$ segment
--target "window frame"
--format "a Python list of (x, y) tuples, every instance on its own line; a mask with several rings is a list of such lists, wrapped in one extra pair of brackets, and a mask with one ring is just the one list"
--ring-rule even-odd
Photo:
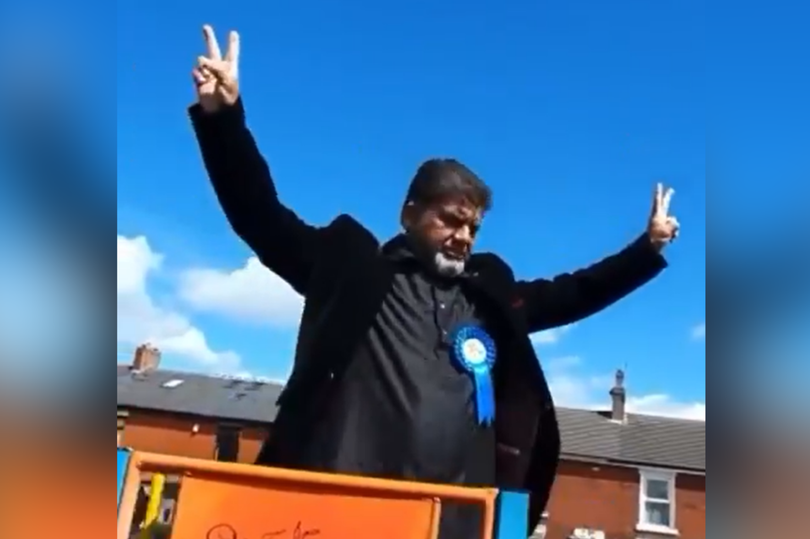
[[(674, 535), (678, 534), (676, 523), (676, 482), (677, 474), (674, 470), (654, 469), (650, 469), (640, 469), (638, 514), (637, 531)], [(647, 485), (650, 480), (659, 481), (666, 481), (668, 488), (669, 518), (670, 526), (664, 526), (647, 522), (646, 519), (646, 502), (652, 502), (663, 503), (664, 499), (650, 498), (647, 495)]]

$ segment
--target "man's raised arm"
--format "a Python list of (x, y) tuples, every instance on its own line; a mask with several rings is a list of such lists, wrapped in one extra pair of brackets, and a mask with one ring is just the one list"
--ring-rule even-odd
[(207, 25), (203, 30), (208, 49), (207, 56), (200, 56), (193, 72), (199, 101), (190, 108), (189, 112), (205, 166), (219, 202), (233, 230), (254, 251), (261, 262), (287, 282), (298, 292), (305, 295), (317, 248), (319, 229), (305, 223), (295, 213), (280, 202), (269, 168), (246, 124), (244, 106), (239, 96), (238, 76), (239, 38), (234, 31), (230, 35), (228, 52), (222, 57), (212, 29)]
[(653, 198), (653, 206), (646, 232), (628, 247), (618, 253), (582, 270), (558, 276), (552, 279), (541, 279), (518, 282), (516, 294), (521, 301), (530, 333), (536, 332), (573, 323), (599, 312), (628, 295), (657, 276), (668, 265), (660, 250), (676, 237), (679, 229), (678, 221), (667, 213), (673, 190), (668, 190), (665, 194), (660, 183)]

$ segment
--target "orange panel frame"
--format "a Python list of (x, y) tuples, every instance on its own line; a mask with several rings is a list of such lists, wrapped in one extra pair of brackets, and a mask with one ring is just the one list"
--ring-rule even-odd
[[(332, 537), (362, 539), (380, 536), (382, 526), (387, 531), (382, 534), (393, 539), (432, 539), (436, 537), (441, 499), (480, 505), (483, 509), (483, 530), (480, 539), (492, 539), (495, 517), (497, 490), (388, 480), (356, 476), (318, 473), (241, 464), (235, 464), (136, 452), (131, 457), (121, 497), (117, 539), (128, 539), (142, 472), (156, 472), (183, 477), (172, 539), (201, 539), (207, 535), (216, 539), (232, 539), (238, 536), (259, 539), (263, 537)], [(267, 517), (272, 517), (272, 525), (267, 524)]]
[(379, 497), (360, 494), (356, 491), (327, 489), (321, 486), (297, 485), (291, 488), (277, 485), (224, 482), (211, 478), (188, 476), (183, 479), (176, 516), (172, 528), (172, 539), (228, 539), (243, 538), (270, 539), (335, 538), (360, 539), (436, 539), (441, 507), (438, 498)]

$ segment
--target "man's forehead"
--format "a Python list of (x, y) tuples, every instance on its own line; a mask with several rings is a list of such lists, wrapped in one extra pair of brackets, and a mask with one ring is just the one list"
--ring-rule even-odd
[(455, 214), (466, 219), (470, 219), (481, 220), (483, 216), (483, 212), (481, 208), (473, 204), (472, 202), (465, 198), (453, 198), (441, 202), (438, 206), (442, 211)]

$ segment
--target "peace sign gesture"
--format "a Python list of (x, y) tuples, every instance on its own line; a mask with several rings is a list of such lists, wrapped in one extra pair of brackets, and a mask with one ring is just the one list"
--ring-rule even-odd
[(234, 31), (230, 32), (228, 48), (223, 58), (213, 28), (206, 24), (203, 28), (203, 33), (207, 48), (207, 55), (198, 57), (198, 63), (193, 72), (199, 103), (205, 112), (214, 112), (218, 110), (224, 105), (233, 105), (237, 100), (239, 95), (238, 74), (238, 64), (240, 43), (238, 33)]
[(654, 192), (651, 214), (649, 220), (647, 232), (653, 244), (660, 249), (673, 241), (678, 235), (680, 226), (676, 218), (669, 215), (669, 208), (672, 196), (674, 195), (674, 190), (670, 188), (664, 189), (662, 184), (658, 183)]

